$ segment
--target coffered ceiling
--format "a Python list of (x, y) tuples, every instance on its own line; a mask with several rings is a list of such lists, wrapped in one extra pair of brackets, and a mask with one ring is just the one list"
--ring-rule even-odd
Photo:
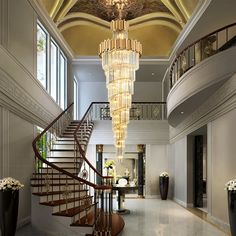
[[(199, 2), (203, 2), (203, 0), (130, 0), (130, 5), (125, 9), (124, 16), (128, 21), (129, 19), (130, 29), (129, 37), (139, 40), (143, 46), (143, 57), (168, 57), (175, 42), (179, 34), (190, 17)], [(116, 10), (112, 7), (105, 4), (105, 0), (37, 0), (53, 20), (64, 37), (74, 52), (76, 56), (96, 56), (98, 51), (98, 46), (101, 41), (110, 37), (109, 22), (117, 17)]]

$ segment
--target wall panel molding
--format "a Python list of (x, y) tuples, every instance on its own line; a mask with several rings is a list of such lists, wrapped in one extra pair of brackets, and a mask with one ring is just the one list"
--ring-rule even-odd
[(43, 127), (52, 121), (61, 111), (59, 107), (47, 92), (31, 74), (9, 53), (2, 47), (0, 45), (0, 105), (11, 111), (17, 115), (30, 122), (39, 125)]
[(9, 142), (10, 144), (9, 137), (9, 132), (10, 128), (9, 123), (9, 111), (3, 108), (2, 109), (2, 146), (2, 154), (1, 152), (2, 158), (2, 175), (3, 177), (7, 177), (9, 176), (10, 164), (10, 157)]
[(174, 142), (182, 137), (183, 137), (205, 125), (221, 116), (230, 111), (236, 108), (236, 73), (216, 91), (211, 97), (207, 99), (205, 103), (203, 104), (197, 109), (180, 124), (176, 128), (170, 127), (170, 143)]
[(9, 33), (9, 25), (8, 27), (9, 19), (8, 21), (9, 15), (9, 5), (8, 0), (0, 0), (0, 19), (1, 17), (0, 22), (1, 29), (0, 34), (0, 40), (1, 44), (7, 47), (8, 43)]

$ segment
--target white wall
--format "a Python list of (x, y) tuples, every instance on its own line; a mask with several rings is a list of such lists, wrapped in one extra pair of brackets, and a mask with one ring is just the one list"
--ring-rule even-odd
[[(78, 97), (79, 103), (79, 116), (82, 117), (86, 111), (91, 102), (106, 102), (108, 101), (106, 83), (104, 82), (79, 82), (79, 99)], [(133, 101), (136, 102), (158, 102), (162, 101), (162, 83), (160, 82), (135, 82), (134, 86), (134, 90)]]
[[(20, 191), (20, 199), (18, 223), (20, 225), (30, 222), (31, 210), (31, 204), (30, 177), (34, 170), (33, 166), (34, 158), (32, 147), (32, 143), (34, 136), (34, 124), (44, 127), (50, 123), (61, 111), (59, 107), (54, 101), (36, 78), (36, 34), (37, 14), (32, 7), (32, 1), (26, 0), (0, 0), (0, 178), (10, 176), (20, 180), (25, 185), (24, 189)], [(71, 91), (70, 84), (67, 91)]]
[(78, 101), (79, 105), (79, 117), (81, 117), (81, 119), (89, 106), (92, 102), (104, 102), (108, 101), (107, 98), (107, 91), (105, 82), (80, 82), (78, 83), (79, 89), (78, 91), (79, 95)]
[(158, 102), (162, 101), (162, 83), (160, 82), (135, 82), (133, 100), (135, 102)]
[(26, 186), (20, 191), (19, 213), (18, 218), (18, 225), (21, 225), (25, 223), (29, 222), (30, 218), (31, 210), (31, 205), (29, 204), (31, 200), (30, 182), (30, 178), (32, 174), (34, 161), (34, 156), (33, 151), (31, 145), (34, 135), (34, 126), (28, 122), (15, 115), (4, 108), (0, 107), (0, 129), (1, 133), (0, 146), (1, 147), (0, 152), (0, 178), (7, 177), (9, 176), (17, 179)]
[(208, 194), (209, 208), (209, 214), (215, 219), (219, 221), (224, 223), (228, 223), (227, 200), (227, 194), (224, 189), (225, 183), (231, 179), (236, 179), (236, 157), (235, 159), (236, 147), (235, 143), (236, 135), (236, 128), (235, 124), (236, 116), (236, 109), (232, 110), (232, 111), (213, 121), (208, 124), (208, 177), (211, 181), (209, 182), (208, 191), (212, 193)]
[(146, 194), (145, 192), (146, 197), (155, 197), (160, 195), (159, 188), (159, 176), (163, 171), (167, 171), (169, 174), (169, 162), (167, 153), (167, 145), (146, 145), (146, 162), (145, 166), (146, 170), (146, 174), (145, 178), (146, 184), (145, 188)]
[(185, 206), (187, 206), (187, 138), (186, 136), (172, 144), (171, 145), (170, 150), (171, 148), (170, 155), (170, 161), (172, 161), (173, 159), (174, 167), (172, 169), (174, 176), (174, 184), (173, 188), (174, 192), (174, 199), (179, 203)]

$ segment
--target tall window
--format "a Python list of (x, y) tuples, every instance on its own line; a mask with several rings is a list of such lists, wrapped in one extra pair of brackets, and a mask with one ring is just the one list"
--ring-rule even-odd
[(60, 104), (60, 107), (63, 109), (65, 109), (65, 100), (66, 88), (65, 84), (66, 72), (65, 67), (66, 69), (66, 60), (64, 56), (60, 53), (60, 102), (59, 100)]
[(39, 22), (37, 26), (37, 79), (41, 82), (43, 86), (62, 109), (65, 109), (66, 100), (67, 92), (66, 94), (67, 71), (67, 60), (65, 56), (60, 48), (55, 41), (50, 35), (44, 28), (40, 22)]
[(45, 89), (47, 86), (47, 34), (40, 25), (37, 25), (37, 77), (38, 79), (42, 84)]
[(57, 96), (58, 82), (57, 84), (58, 78), (58, 72), (57, 68), (58, 64), (57, 58), (58, 60), (57, 54), (58, 56), (57, 47), (54, 42), (51, 41), (50, 43), (51, 47), (51, 51), (50, 70), (51, 70), (50, 77), (50, 94), (56, 102), (57, 100)]
[(75, 78), (74, 81), (74, 120), (77, 120), (78, 118), (78, 84)]

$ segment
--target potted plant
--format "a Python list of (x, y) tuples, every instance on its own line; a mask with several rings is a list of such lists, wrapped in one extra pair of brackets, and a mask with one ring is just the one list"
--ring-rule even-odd
[(162, 172), (159, 177), (159, 186), (161, 197), (162, 200), (166, 200), (167, 198), (168, 193), (169, 179), (169, 174), (166, 172)]
[(107, 160), (105, 163), (104, 168), (108, 169), (107, 170), (107, 177), (109, 174), (113, 174), (109, 172), (111, 171), (109, 170), (112, 170), (114, 166), (115, 163), (114, 160)]
[(227, 182), (225, 186), (228, 194), (228, 210), (230, 226), (232, 236), (236, 236), (236, 179), (235, 179)]
[(19, 189), (20, 189), (25, 185), (22, 185), (19, 181), (14, 179), (10, 177), (8, 177), (0, 180), (0, 221), (1, 235), (4, 236), (14, 236), (15, 234), (17, 223), (18, 210), (19, 198)]

